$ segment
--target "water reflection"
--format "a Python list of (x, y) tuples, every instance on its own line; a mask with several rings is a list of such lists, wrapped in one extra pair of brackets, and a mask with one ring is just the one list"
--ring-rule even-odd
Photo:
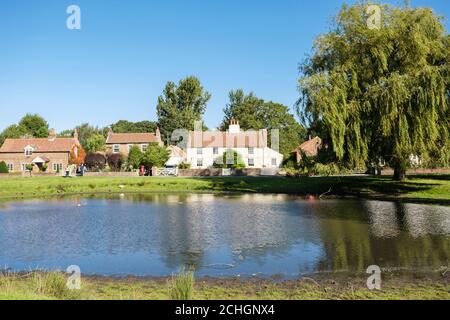
[(66, 199), (49, 201), (30, 201), (8, 204), (0, 209), (0, 265), (16, 269), (65, 267), (77, 263), (85, 273), (110, 274), (166, 275), (176, 271), (180, 265), (191, 264), (203, 275), (228, 275), (260, 273), (266, 275), (282, 273), (289, 277), (316, 271), (362, 271), (371, 264), (387, 267), (414, 269), (432, 269), (445, 265), (450, 256), (450, 207), (361, 200), (331, 200), (311, 202), (292, 196), (272, 195), (240, 195), (222, 196), (203, 194), (164, 195), (153, 194), (149, 195), (130, 195)]

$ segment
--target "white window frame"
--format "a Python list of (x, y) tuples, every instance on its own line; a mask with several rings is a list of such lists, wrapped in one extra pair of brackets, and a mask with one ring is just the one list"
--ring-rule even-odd
[(9, 172), (13, 172), (14, 170), (14, 164), (10, 163), (7, 164), (8, 170)]
[(29, 157), (33, 155), (34, 149), (32, 147), (28, 146), (26, 148), (25, 146), (24, 152), (25, 156)]
[(277, 160), (276, 158), (272, 158), (271, 161), (271, 165), (273, 166), (277, 166), (278, 165)]
[(197, 148), (197, 152), (196, 150), (197, 154), (198, 155), (203, 155), (203, 148)]
[(53, 170), (54, 172), (58, 172), (58, 168), (60, 173), (61, 172), (63, 167), (62, 163), (53, 163)]
[(128, 152), (130, 152), (132, 147), (133, 147), (133, 144), (128, 144)]
[(219, 155), (219, 148), (217, 147), (213, 147), (213, 155)]
[(26, 167), (31, 164), (29, 163), (23, 163), (21, 164), (22, 170), (22, 172), (29, 172), (31, 171), (26, 169)]
[(249, 158), (248, 161), (248, 166), (250, 167), (254, 167), (255, 166), (255, 162), (254, 158)]
[(254, 149), (256, 148), (253, 147), (249, 147), (248, 150), (248, 154), (250, 155), (254, 155), (255, 151)]
[(141, 150), (142, 152), (146, 152), (148, 149), (149, 144), (141, 144)]
[(203, 167), (203, 159), (202, 158), (198, 158), (196, 161), (197, 168), (198, 167)]
[(114, 144), (113, 147), (113, 153), (118, 154), (116, 153), (120, 153), (120, 144)]

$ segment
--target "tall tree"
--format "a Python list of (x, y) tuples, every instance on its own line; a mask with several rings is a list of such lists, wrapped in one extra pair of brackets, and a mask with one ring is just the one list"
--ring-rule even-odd
[(235, 119), (239, 121), (242, 130), (251, 130), (268, 129), (270, 134), (271, 129), (279, 129), (279, 143), (280, 151), (287, 159), (293, 150), (297, 147), (304, 137), (306, 133), (306, 129), (296, 121), (293, 115), (289, 112), (289, 108), (281, 104), (270, 101), (267, 102), (257, 97), (252, 93), (246, 95), (242, 89), (229, 92), (229, 97), (230, 101), (224, 110), (224, 118), (220, 127), (221, 130), (227, 130), (230, 120)]
[(112, 130), (116, 133), (151, 133), (155, 132), (158, 123), (151, 121), (132, 122), (125, 120), (121, 120), (111, 125)]
[(193, 130), (195, 121), (200, 121), (206, 109), (207, 103), (210, 100), (211, 96), (202, 86), (198, 78), (191, 76), (179, 81), (178, 85), (172, 82), (168, 82), (162, 94), (158, 99), (157, 109), (158, 123), (161, 129), (161, 133), (164, 140), (170, 139), (173, 131), (179, 129)]
[(27, 133), (31, 135), (36, 138), (43, 138), (48, 137), (49, 133), (49, 126), (46, 120), (37, 114), (26, 114), (20, 121), (18, 125), (26, 129)]
[(301, 70), (299, 112), (305, 123), (322, 132), (325, 143), (332, 147), (336, 159), (352, 167), (362, 166), (368, 163), (375, 162), (381, 157), (388, 161), (395, 170), (394, 178), (404, 179), (410, 155), (418, 155), (425, 158), (432, 156), (439, 157), (441, 162), (448, 164), (450, 155), (450, 141), (449, 136), (450, 120), (448, 107), (450, 70), (449, 40), (440, 17), (435, 16), (431, 9), (402, 7), (382, 6), (382, 19), (380, 28), (368, 28), (367, 4), (361, 3), (350, 7), (344, 6), (336, 18), (334, 29), (316, 40), (313, 55), (303, 63)]
[(92, 141), (88, 142), (88, 139), (89, 140), (95, 136), (100, 135), (102, 135), (105, 139), (107, 135), (107, 128), (99, 128), (86, 123), (80, 125), (75, 128), (77, 131), (78, 135), (78, 139), (80, 143), (85, 150), (89, 150), (90, 148), (90, 144)]

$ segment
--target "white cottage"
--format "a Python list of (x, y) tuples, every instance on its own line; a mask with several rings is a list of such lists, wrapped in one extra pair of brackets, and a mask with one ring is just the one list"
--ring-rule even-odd
[(190, 163), (192, 168), (209, 168), (213, 167), (215, 161), (219, 161), (223, 158), (223, 154), (228, 150), (236, 151), (242, 158), (247, 168), (281, 168), (283, 160), (283, 155), (276, 151), (268, 147), (268, 132), (264, 129), (257, 131), (241, 131), (239, 121), (231, 120), (228, 131), (224, 132), (220, 131), (196, 131), (190, 132), (187, 143), (186, 154), (187, 162)]

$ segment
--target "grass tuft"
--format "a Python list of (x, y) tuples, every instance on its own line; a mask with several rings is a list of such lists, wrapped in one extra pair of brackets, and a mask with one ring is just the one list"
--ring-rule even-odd
[(169, 281), (169, 295), (172, 300), (193, 300), (194, 286), (195, 280), (193, 271), (185, 269), (186, 268), (181, 268), (178, 274), (173, 276)]

